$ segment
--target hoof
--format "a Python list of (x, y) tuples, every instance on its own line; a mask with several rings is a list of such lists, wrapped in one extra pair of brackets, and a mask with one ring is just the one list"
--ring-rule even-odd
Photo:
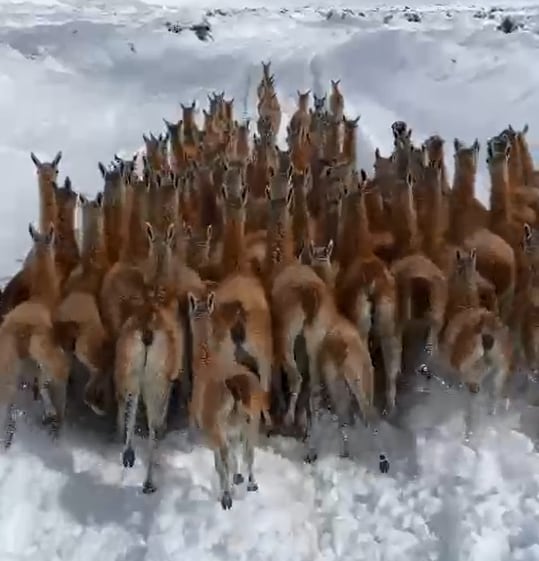
[(52, 426), (58, 423), (56, 414), (46, 413), (44, 413), (42, 417), (42, 424), (45, 426)]
[(258, 484), (254, 481), (252, 481), (248, 483), (247, 487), (247, 491), (250, 492), (254, 492), (258, 491)]
[(386, 474), (389, 472), (390, 466), (389, 460), (387, 458), (384, 454), (381, 454), (379, 458), (379, 468), (381, 473)]
[(244, 482), (244, 478), (242, 474), (240, 473), (235, 473), (233, 476), (233, 483), (236, 485), (240, 485)]
[(130, 447), (125, 450), (124, 451), (122, 457), (123, 466), (126, 468), (131, 468), (134, 466), (135, 460), (135, 454), (133, 448)]
[(223, 493), (221, 500), (221, 505), (224, 510), (230, 510), (232, 506), (232, 498), (230, 492), (227, 491)]
[(313, 464), (318, 459), (318, 455), (317, 452), (313, 451), (310, 451), (305, 455), (304, 460), (305, 463)]
[(146, 480), (143, 484), (142, 492), (145, 494), (152, 494), (156, 492), (157, 488), (153, 483), (152, 481)]

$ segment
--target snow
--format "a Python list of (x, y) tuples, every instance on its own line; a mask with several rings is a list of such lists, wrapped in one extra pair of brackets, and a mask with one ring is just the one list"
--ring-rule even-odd
[[(251, 0), (247, 6), (233, 2), (141, 1), (103, 3), (90, 0), (0, 1), (0, 115), (4, 133), (0, 142), (0, 168), (4, 170), (0, 211), (0, 273), (13, 274), (29, 245), (25, 224), (37, 218), (37, 196), (30, 150), (46, 160), (62, 149), (61, 175), (70, 174), (76, 189), (92, 195), (102, 186), (96, 162), (109, 162), (113, 154), (128, 155), (140, 148), (143, 132), (163, 130), (162, 116), (170, 120), (180, 115), (179, 101), (206, 104), (206, 94), (215, 88), (235, 97), (238, 115), (254, 115), (254, 86), (262, 60), (272, 59), (280, 97), (287, 115), (293, 110), (296, 90), (311, 87), (319, 91), (332, 79), (341, 78), (349, 116), (360, 115), (359, 163), (371, 173), (375, 146), (387, 154), (391, 146), (390, 122), (407, 119), (418, 139), (437, 133), (446, 138), (450, 172), (453, 137), (471, 143), (476, 136), (482, 142), (508, 124), (520, 127), (539, 111), (537, 63), (539, 5), (531, 1), (511, 4), (504, 12), (488, 12), (494, 2), (482, 2), (487, 17), (474, 17), (480, 7), (454, 2), (432, 5), (408, 0), (407, 5), (421, 15), (421, 23), (407, 22), (404, 7), (369, 0), (354, 8), (352, 1), (318, 2), (309, 6), (298, 0), (278, 4)], [(10, 453), (0, 455), (0, 560), (5, 561), (143, 561), (195, 560), (394, 561), (539, 561), (539, 456), (535, 448), (537, 414), (519, 399), (497, 418), (484, 418), (471, 443), (463, 442), (463, 422), (456, 398), (443, 394), (414, 409), (407, 430), (386, 428), (392, 467), (388, 476), (378, 473), (374, 451), (359, 427), (352, 461), (336, 457), (336, 431), (328, 424), (325, 451), (315, 466), (302, 463), (302, 446), (285, 438), (263, 439), (255, 461), (259, 493), (236, 489), (233, 510), (224, 513), (219, 506), (211, 452), (179, 432), (169, 434), (163, 444), (158, 494), (142, 496), (144, 442), (138, 439), (136, 468), (123, 472), (119, 448), (98, 432), (76, 425), (68, 427), (63, 439), (55, 445), (31, 422), (23, 423)], [(198, 22), (207, 14), (215, 41), (201, 42), (188, 30), (178, 35), (166, 32), (166, 21), (188, 25)], [(506, 36), (495, 27), (506, 12), (526, 24), (523, 30)], [(483, 155), (478, 193), (484, 202), (488, 199)], [(534, 122), (529, 122), (532, 148), (539, 137)]]

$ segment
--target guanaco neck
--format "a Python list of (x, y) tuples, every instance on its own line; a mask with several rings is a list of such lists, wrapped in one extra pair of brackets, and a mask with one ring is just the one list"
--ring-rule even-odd
[(272, 279), (279, 270), (294, 261), (294, 245), (292, 228), (290, 227), (289, 212), (286, 198), (270, 200), (269, 205), (269, 222), (267, 232), (267, 246), (265, 260), (265, 271), (268, 279)]
[(489, 170), (491, 181), (490, 206), (490, 212), (489, 212), (491, 227), (494, 231), (501, 229), (505, 229), (510, 222), (511, 218), (511, 208), (509, 191), (508, 172), (507, 160), (504, 160), (493, 163), (489, 166)]
[(460, 245), (463, 241), (467, 234), (469, 229), (469, 217), (467, 211), (474, 203), (475, 199), (475, 174), (467, 170), (461, 170), (456, 166), (450, 202), (450, 216), (448, 237), (450, 242), (456, 245)]
[(57, 225), (58, 216), (58, 212), (55, 189), (55, 184), (50, 180), (39, 175), (38, 177), (38, 181), (40, 204), (40, 232), (46, 232), (51, 224)]
[(367, 258), (373, 256), (373, 242), (370, 230), (369, 223), (364, 196), (359, 191), (346, 195), (343, 211), (343, 223), (340, 235), (338, 258), (340, 269), (344, 272), (358, 257)]
[(223, 278), (236, 273), (242, 272), (246, 269), (245, 256), (245, 209), (237, 207), (235, 203), (228, 201), (224, 204), (226, 208), (225, 213), (226, 214), (223, 236), (223, 244), (221, 265)]
[(412, 189), (407, 185), (403, 185), (404, 180), (397, 180), (397, 182), (392, 204), (392, 225), (395, 242), (395, 247), (398, 247), (402, 257), (417, 252), (420, 246), (420, 241), (416, 210), (414, 203)]

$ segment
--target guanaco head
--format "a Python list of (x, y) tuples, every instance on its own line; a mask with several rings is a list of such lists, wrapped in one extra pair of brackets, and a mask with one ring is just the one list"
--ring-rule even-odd
[(116, 153), (114, 156), (114, 168), (118, 170), (123, 181), (126, 184), (130, 183), (135, 175), (135, 170), (137, 159), (137, 154), (135, 153), (131, 159), (124, 159), (120, 158)]
[(223, 105), (224, 117), (228, 120), (226, 121), (232, 122), (234, 117), (234, 98), (229, 99), (231, 100), (223, 100)]
[(471, 146), (467, 146), (456, 137), (454, 140), (455, 175), (462, 175), (474, 177), (477, 171), (478, 156), (480, 148), (480, 144), (477, 138), (476, 138)]
[(207, 263), (209, 259), (209, 255), (211, 247), (212, 235), (212, 226), (210, 223), (205, 229), (201, 229), (201, 231), (193, 231), (193, 228), (189, 225), (185, 225), (184, 230), (186, 239), (188, 246), (188, 252), (191, 256), (191, 260), (196, 263)]
[(104, 240), (104, 221), (103, 208), (104, 194), (100, 191), (93, 200), (89, 199), (83, 195), (79, 193), (79, 201), (81, 205), (82, 213), (81, 219), (82, 231), (82, 253), (84, 253), (92, 248), (102, 244)]
[(33, 243), (32, 249), (31, 251), (32, 259), (28, 259), (28, 263), (41, 266), (46, 265), (54, 268), (54, 251), (55, 229), (54, 224), (50, 223), (46, 233), (39, 233), (34, 227), (32, 223), (29, 223), (28, 230)]
[(268, 199), (272, 204), (278, 201), (288, 202), (291, 196), (292, 188), (291, 181), (294, 170), (290, 160), (290, 154), (289, 150), (285, 150), (277, 149), (277, 170), (271, 165), (268, 170), (270, 179), (269, 184), (266, 188), (266, 195)]
[(167, 227), (164, 233), (155, 230), (151, 223), (145, 222), (146, 233), (149, 243), (149, 247), (146, 270), (147, 281), (153, 282), (168, 279), (172, 271), (173, 249), (176, 231), (175, 227), (175, 223), (170, 223)]
[(437, 135), (432, 135), (425, 140), (424, 145), (426, 147), (428, 159), (430, 162), (435, 161), (440, 161), (442, 164), (444, 160), (444, 139)]
[(525, 223), (523, 227), (522, 249), (527, 261), (539, 264), (539, 232), (536, 228), (532, 228), (529, 224)]
[(261, 64), (262, 66), (263, 78), (265, 81), (269, 81), (271, 77), (271, 61), (266, 62), (268, 63), (262, 61)]
[(181, 102), (182, 114), (182, 119), (185, 126), (191, 126), (195, 124), (195, 119), (196, 99), (189, 105), (185, 105)]
[(298, 109), (301, 111), (306, 112), (308, 111), (309, 101), (311, 91), (310, 89), (302, 93), (300, 90), (297, 90), (298, 102)]
[(361, 116), (359, 116), (354, 119), (348, 119), (345, 117), (343, 117), (343, 121), (345, 130), (345, 133), (355, 133), (356, 130)]
[(55, 183), (55, 191), (58, 208), (58, 219), (59, 223), (68, 226), (73, 227), (76, 207), (78, 200), (78, 194), (73, 189), (71, 180), (69, 176), (66, 176), (63, 187), (58, 187)]
[(500, 166), (506, 166), (511, 152), (511, 146), (509, 138), (505, 135), (501, 137), (500, 136), (491, 138), (487, 143), (487, 165), (491, 171), (500, 168)]
[(181, 133), (183, 122), (181, 119), (176, 122), (172, 122), (167, 120), (168, 119), (163, 118), (168, 134), (172, 144), (175, 144), (180, 141)]
[(459, 249), (456, 250), (455, 273), (456, 276), (463, 281), (469, 284), (474, 282), (476, 273), (476, 249), (473, 248), (466, 252)]
[(392, 178), (395, 174), (395, 163), (393, 154), (388, 157), (382, 156), (380, 151), (378, 147), (375, 150), (374, 174), (375, 178), (381, 178), (391, 176)]
[(187, 293), (188, 308), (191, 330), (193, 337), (193, 345), (195, 354), (199, 345), (209, 345), (213, 333), (212, 324), (212, 318), (215, 308), (215, 293), (209, 290), (206, 295), (202, 297), (198, 297), (191, 292)]
[(314, 105), (314, 112), (318, 115), (322, 114), (325, 110), (326, 106), (327, 97), (326, 95), (319, 97), (315, 94), (313, 95)]
[(58, 174), (58, 166), (60, 161), (62, 157), (62, 153), (63, 152), (59, 151), (51, 162), (41, 162), (33, 152), (31, 152), (31, 158), (36, 168), (38, 177), (40, 181), (51, 183), (56, 181)]
[(245, 180), (245, 168), (241, 162), (232, 161), (227, 167), (224, 174), (224, 179), (221, 191), (227, 213), (230, 217), (239, 215), (242, 216), (246, 205), (248, 194), (247, 186)]
[(398, 121), (393, 122), (391, 126), (392, 134), (393, 132), (394, 141), (397, 141), (399, 139), (411, 141), (412, 129), (408, 129), (408, 124), (404, 121), (400, 120), (396, 120)]
[(328, 245), (316, 246), (311, 239), (309, 242), (303, 249), (302, 262), (311, 266), (331, 267), (331, 257), (333, 252), (334, 244), (333, 240), (329, 240)]

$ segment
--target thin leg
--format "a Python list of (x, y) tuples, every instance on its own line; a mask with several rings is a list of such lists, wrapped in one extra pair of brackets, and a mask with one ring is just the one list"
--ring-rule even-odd
[(138, 404), (139, 396), (138, 392), (134, 394), (129, 393), (125, 401), (125, 428), (126, 426), (124, 445), (122, 457), (123, 467), (133, 467), (135, 462), (135, 454), (132, 443), (134, 434)]
[(321, 406), (321, 385), (314, 380), (312, 380), (311, 393), (309, 402), (311, 411), (311, 421), (308, 426), (307, 431), (307, 453), (304, 459), (307, 463), (312, 463), (316, 461), (318, 457), (318, 440), (320, 428)]
[(247, 424), (245, 433), (243, 437), (243, 461), (248, 473), (248, 480), (247, 491), (254, 492), (258, 490), (258, 486), (254, 474), (254, 460), (255, 444), (258, 432), (258, 428), (255, 423), (252, 421)]
[(16, 429), (16, 417), (17, 411), (14, 403), (10, 403), (7, 409), (7, 413), (4, 428), (4, 447), (6, 450), (11, 447)]
[(228, 447), (225, 444), (214, 452), (215, 467), (219, 477), (221, 492), (221, 504), (223, 509), (226, 510), (231, 509), (232, 505), (232, 499), (230, 485), (230, 472), (228, 464)]

